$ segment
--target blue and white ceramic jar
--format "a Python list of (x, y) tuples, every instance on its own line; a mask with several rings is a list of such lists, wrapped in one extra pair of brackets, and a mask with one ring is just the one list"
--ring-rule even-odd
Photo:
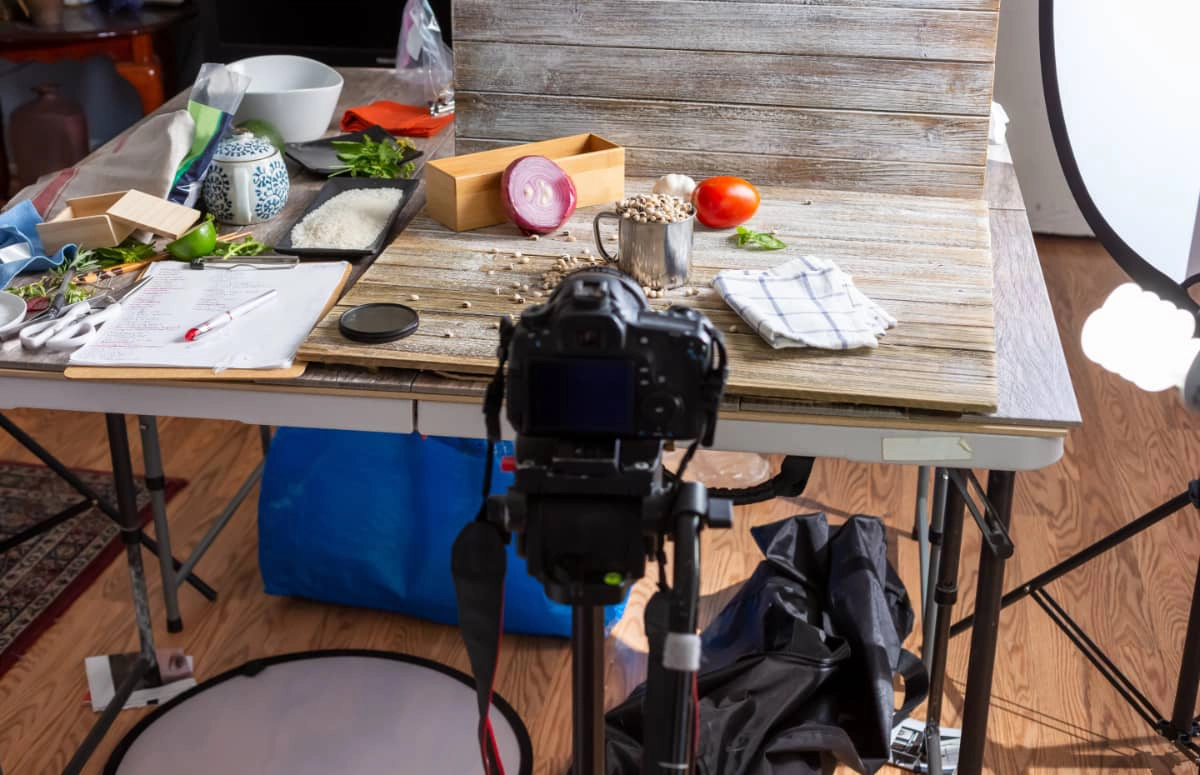
[(236, 132), (217, 146), (203, 185), (203, 196), (206, 208), (220, 222), (237, 225), (250, 225), (271, 219), (282, 211), (287, 201), (290, 187), (288, 172), (280, 153), (269, 141), (246, 132)]

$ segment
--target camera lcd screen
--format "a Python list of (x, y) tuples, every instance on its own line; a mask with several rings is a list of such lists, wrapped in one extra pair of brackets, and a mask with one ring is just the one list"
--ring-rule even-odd
[(533, 435), (566, 434), (601, 434), (618, 436), (632, 434), (634, 430), (634, 365), (626, 359), (601, 359), (567, 358), (562, 359), (530, 361), (529, 366), (529, 395), (528, 420), (529, 432)]

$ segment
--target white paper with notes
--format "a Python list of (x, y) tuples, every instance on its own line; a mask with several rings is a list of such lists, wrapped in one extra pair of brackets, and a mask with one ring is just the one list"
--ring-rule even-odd
[[(304, 263), (289, 269), (264, 269), (193, 270), (185, 263), (164, 260), (151, 265), (145, 274), (155, 279), (122, 303), (123, 313), (103, 326), (93, 340), (70, 356), (70, 364), (82, 366), (163, 367), (227, 369), (272, 369), (289, 367), (297, 350), (319, 319), (340, 284), (347, 266), (346, 262)], [(278, 298), (189, 343), (184, 337), (187, 330), (272, 288)]]

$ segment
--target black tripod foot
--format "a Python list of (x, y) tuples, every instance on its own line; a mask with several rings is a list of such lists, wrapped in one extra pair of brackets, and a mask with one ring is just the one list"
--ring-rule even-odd
[(174, 619), (168, 619), (167, 624), (167, 629), (169, 633), (179, 633), (183, 631), (183, 624), (181, 618), (176, 618)]

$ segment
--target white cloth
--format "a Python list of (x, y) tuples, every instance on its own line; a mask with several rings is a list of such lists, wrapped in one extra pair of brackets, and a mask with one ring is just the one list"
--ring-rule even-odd
[(855, 287), (852, 279), (829, 260), (807, 256), (795, 259), (769, 270), (726, 270), (719, 273), (714, 281), (714, 286), (723, 299), (773, 348), (808, 347), (843, 350), (877, 346), (877, 340), (898, 321)]

